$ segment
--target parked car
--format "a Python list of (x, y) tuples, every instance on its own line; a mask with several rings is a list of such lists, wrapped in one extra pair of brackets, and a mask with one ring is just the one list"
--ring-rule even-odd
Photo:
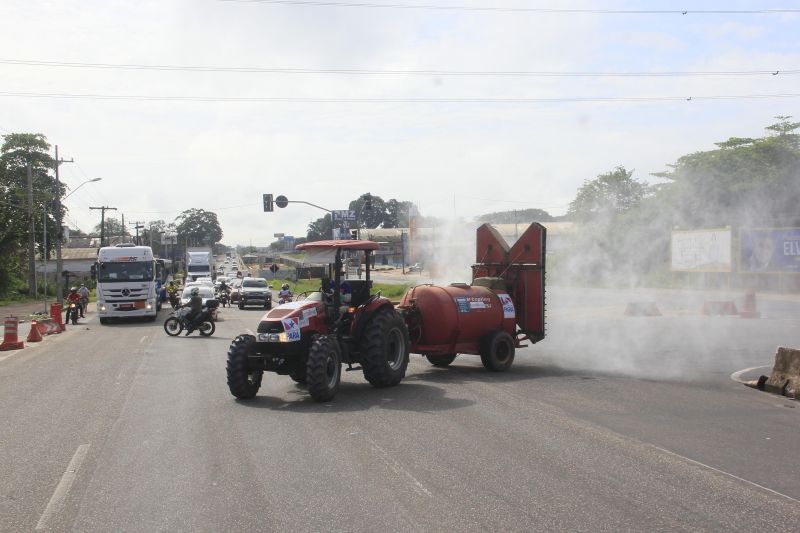
[(238, 297), (238, 308), (243, 310), (245, 306), (252, 305), (257, 305), (261, 306), (265, 309), (271, 309), (272, 305), (272, 297), (271, 290), (266, 280), (262, 278), (246, 277), (242, 282)]
[(412, 265), (411, 265), (407, 268), (408, 272), (422, 272), (423, 268), (423, 267), (420, 263), (416, 263)]

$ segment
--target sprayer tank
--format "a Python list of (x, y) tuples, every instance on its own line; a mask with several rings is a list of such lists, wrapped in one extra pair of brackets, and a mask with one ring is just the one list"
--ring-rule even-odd
[(462, 347), (466, 343), (472, 343), (476, 345), (490, 332), (504, 330), (513, 336), (515, 329), (514, 303), (506, 292), (481, 286), (474, 286), (456, 283), (447, 286), (423, 285), (408, 289), (401, 302), (400, 307), (409, 310), (416, 309), (418, 313), (411, 328), (412, 351), (419, 353), (429, 351), (425, 347), (438, 346), (437, 351), (448, 351), (448, 347)]

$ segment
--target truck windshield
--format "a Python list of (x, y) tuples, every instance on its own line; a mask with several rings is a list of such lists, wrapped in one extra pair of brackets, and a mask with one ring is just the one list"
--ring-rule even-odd
[(146, 262), (114, 262), (100, 263), (98, 270), (98, 282), (144, 281), (152, 281), (154, 278), (154, 264), (151, 260)]
[(197, 272), (195, 271), (204, 272), (209, 272), (210, 270), (210, 266), (208, 265), (189, 265), (187, 269), (188, 272)]

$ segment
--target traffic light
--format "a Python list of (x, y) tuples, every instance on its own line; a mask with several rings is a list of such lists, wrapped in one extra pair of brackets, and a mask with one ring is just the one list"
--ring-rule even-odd
[(371, 210), (372, 208), (372, 200), (371, 195), (372, 194), (368, 193), (365, 196), (364, 209), (367, 210)]
[(263, 207), (265, 212), (273, 212), (274, 210), (273, 199), (273, 195), (271, 194), (263, 194)]

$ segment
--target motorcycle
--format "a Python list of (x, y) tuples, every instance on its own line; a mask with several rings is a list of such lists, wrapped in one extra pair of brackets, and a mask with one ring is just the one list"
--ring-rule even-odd
[(66, 324), (70, 322), (74, 325), (77, 325), (77, 321), (79, 316), (79, 311), (78, 304), (74, 302), (70, 302), (67, 307), (65, 316), (64, 320)]
[(179, 295), (177, 291), (173, 291), (173, 292), (168, 293), (168, 296), (169, 302), (173, 310), (178, 309), (180, 306), (180, 300)]
[(279, 299), (278, 304), (280, 305), (286, 303), (292, 302), (293, 300), (293, 295), (290, 291), (288, 294), (280, 295), (279, 293)]
[[(189, 315), (192, 310), (188, 307), (181, 307), (174, 310), (165, 321), (163, 326), (166, 333), (170, 336), (177, 336), (186, 329), (190, 328), (189, 319)], [(211, 311), (206, 307), (195, 321), (195, 327), (199, 332), (201, 336), (210, 337), (215, 331), (215, 323)]]
[(221, 292), (220, 292), (217, 299), (222, 307), (227, 307), (230, 305), (230, 301), (229, 292), (227, 291), (223, 291)]

